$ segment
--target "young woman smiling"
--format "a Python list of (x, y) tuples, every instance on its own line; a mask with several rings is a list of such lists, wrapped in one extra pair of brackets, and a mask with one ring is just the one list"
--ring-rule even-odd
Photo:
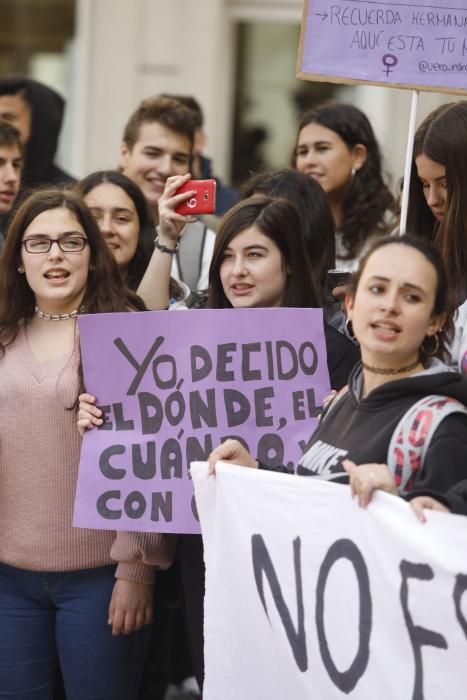
[[(155, 226), (146, 200), (141, 190), (131, 179), (117, 171), (108, 170), (94, 172), (82, 180), (77, 186), (79, 192), (90, 209), (128, 287), (142, 298), (148, 309), (156, 310), (169, 308), (174, 309), (182, 307), (191, 290), (185, 285), (170, 278), (172, 255), (163, 252), (159, 247), (154, 247)], [(159, 236), (159, 244), (169, 243)]]
[(72, 528), (72, 516), (80, 449), (74, 409), (81, 384), (81, 367), (76, 320), (77, 314), (145, 309), (142, 301), (122, 284), (120, 274), (87, 207), (77, 195), (56, 189), (35, 192), (21, 206), (12, 220), (0, 264), (0, 397), (4, 410), (0, 412), (2, 449), (0, 459), (0, 601), (2, 662), (0, 666), (0, 687), (5, 695), (48, 700), (52, 698), (56, 667), (60, 663), (68, 700), (97, 697), (110, 700), (126, 700), (136, 697), (152, 611), (153, 563), (169, 565), (162, 551), (163, 537)]
[(300, 120), (292, 164), (297, 170), (315, 179), (325, 191), (336, 224), (336, 267), (353, 268), (365, 242), (372, 235), (389, 233), (396, 223), (397, 206), (394, 198), (383, 179), (380, 150), (370, 123), (366, 116), (356, 107), (346, 104), (325, 104), (303, 114)]
[[(366, 506), (374, 489), (382, 489), (395, 494), (428, 489), (443, 493), (467, 475), (467, 427), (462, 407), (467, 405), (467, 380), (442, 363), (452, 327), (449, 306), (446, 274), (439, 254), (421, 239), (406, 237), (389, 237), (376, 241), (364, 257), (354, 278), (346, 301), (347, 311), (361, 348), (362, 363), (356, 366), (349, 379), (348, 391), (340, 393), (328, 406), (323, 418), (297, 468), (298, 473), (351, 484), (352, 492), (358, 495), (361, 504)], [(456, 412), (442, 417), (432, 436), (417, 427), (423, 412), (415, 406), (420, 399), (433, 396), (457, 399)], [(420, 459), (409, 458), (407, 445), (398, 442), (396, 451), (393, 441), (407, 412), (415, 407), (413, 426), (419, 438), (427, 441), (426, 450)], [(218, 459), (256, 468), (259, 463), (237, 442), (230, 439), (214, 450), (210, 458), (212, 472)], [(439, 415), (434, 407), (433, 420)]]

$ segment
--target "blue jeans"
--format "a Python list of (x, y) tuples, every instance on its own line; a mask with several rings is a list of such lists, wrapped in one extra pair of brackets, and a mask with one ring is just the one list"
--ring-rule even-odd
[(47, 573), (28, 571), (0, 564), (0, 700), (52, 700), (57, 658), (62, 670), (67, 700), (133, 700), (137, 698), (140, 679), (148, 645), (150, 630), (149, 625), (132, 634), (113, 637), (108, 622), (108, 610), (114, 582), (115, 565), (69, 572)]

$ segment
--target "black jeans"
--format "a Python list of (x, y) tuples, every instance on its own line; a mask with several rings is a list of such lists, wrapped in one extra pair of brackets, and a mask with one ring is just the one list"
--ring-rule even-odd
[(203, 628), (204, 618), (205, 570), (203, 555), (203, 545), (201, 535), (179, 535), (176, 556), (179, 563), (181, 579), (186, 610), (189, 640), (194, 672), (200, 688), (202, 690), (204, 679), (204, 632)]

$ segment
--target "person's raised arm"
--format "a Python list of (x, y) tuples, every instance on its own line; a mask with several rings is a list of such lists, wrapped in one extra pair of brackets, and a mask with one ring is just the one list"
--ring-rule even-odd
[(147, 268), (138, 288), (137, 292), (149, 310), (160, 310), (167, 309), (169, 305), (169, 286), (173, 257), (177, 249), (179, 238), (185, 225), (196, 221), (196, 218), (181, 215), (176, 213), (175, 208), (195, 194), (191, 190), (178, 195), (176, 191), (191, 178), (190, 172), (182, 176), (172, 176), (167, 179), (164, 190), (158, 202), (159, 222), (158, 234), (155, 239), (155, 247)]

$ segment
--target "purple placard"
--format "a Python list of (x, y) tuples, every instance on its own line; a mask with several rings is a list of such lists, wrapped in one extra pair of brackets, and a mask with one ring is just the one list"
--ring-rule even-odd
[(467, 93), (467, 8), (465, 0), (448, 0), (405, 2), (386, 2), (374, 0), (308, 0), (305, 5), (298, 69), (300, 78), (323, 79), (327, 76), (339, 82), (358, 80), (374, 84)]
[(188, 465), (191, 461), (202, 460), (226, 437), (239, 436), (262, 461), (295, 465), (315, 427), (322, 400), (330, 392), (321, 309), (231, 309), (88, 315), (79, 318), (80, 341), (86, 389), (95, 396), (108, 417), (102, 428), (90, 430), (83, 438), (74, 516), (74, 526), (104, 529), (190, 533), (199, 532)]

